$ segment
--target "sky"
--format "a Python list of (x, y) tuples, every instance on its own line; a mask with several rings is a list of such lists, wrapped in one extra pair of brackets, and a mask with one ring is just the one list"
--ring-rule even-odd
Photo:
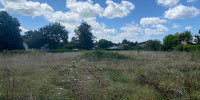
[(69, 33), (69, 41), (74, 35), (75, 37), (74, 29), (78, 27), (81, 23), (86, 22), (92, 26), (92, 32), (96, 39), (97, 40), (102, 39), (106, 39), (115, 42), (115, 43), (120, 42), (124, 39), (135, 42), (136, 41), (141, 42), (152, 39), (156, 39), (162, 41), (165, 36), (169, 34), (175, 34), (176, 32), (191, 31), (192, 34), (198, 34), (198, 30), (200, 29), (200, 0), (0, 0), (0, 11), (6, 11), (12, 16), (18, 19), (21, 25), (22, 32), (21, 34), (30, 30), (37, 30), (43, 26), (48, 25), (52, 23), (57, 22), (61, 23), (66, 29)]

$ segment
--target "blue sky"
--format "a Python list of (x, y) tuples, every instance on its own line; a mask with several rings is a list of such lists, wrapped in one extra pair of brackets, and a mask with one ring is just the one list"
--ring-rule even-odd
[(86, 22), (91, 25), (93, 29), (93, 33), (97, 40), (101, 39), (105, 39), (110, 40), (114, 42), (120, 42), (125, 39), (132, 41), (137, 41), (142, 42), (151, 39), (155, 39), (162, 40), (165, 36), (169, 34), (173, 34), (177, 32), (182, 32), (188, 30), (192, 32), (192, 34), (197, 34), (200, 27), (200, 0), (0, 0), (0, 10), (5, 10), (18, 19), (21, 24), (21, 29), (25, 32), (29, 30), (38, 30), (39, 28), (54, 22), (58, 22), (65, 26), (69, 33), (70, 39), (74, 34), (74, 29), (79, 26), (82, 22)]

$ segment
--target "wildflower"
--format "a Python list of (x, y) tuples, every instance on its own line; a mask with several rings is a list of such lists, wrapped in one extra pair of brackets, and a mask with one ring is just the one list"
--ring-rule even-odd
[(63, 90), (63, 88), (60, 88), (60, 90)]
[(61, 93), (58, 93), (59, 96)]
[(91, 77), (89, 76), (86, 78), (91, 79)]
[(103, 68), (100, 68), (101, 71)]
[(71, 76), (71, 78), (74, 78), (74, 76)]

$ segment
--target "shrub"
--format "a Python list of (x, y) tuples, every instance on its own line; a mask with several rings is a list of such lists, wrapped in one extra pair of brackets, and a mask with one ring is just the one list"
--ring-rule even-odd
[(76, 52), (77, 50), (64, 49), (52, 49), (54, 50), (50, 50), (50, 52), (55, 53), (70, 52)]
[(187, 46), (183, 46), (183, 51), (191, 52), (194, 51), (200, 51), (200, 45), (185, 45)]
[(183, 45), (179, 45), (175, 47), (172, 49), (175, 51), (183, 51)]
[(128, 59), (129, 57), (122, 54), (120, 54), (116, 52), (109, 52), (98, 50), (97, 51), (87, 52), (82, 55), (82, 58), (85, 58), (91, 60), (93, 59), (94, 60), (110, 59), (114, 59), (121, 60)]
[(21, 54), (30, 52), (31, 51), (19, 50), (3, 50), (2, 53), (5, 54)]

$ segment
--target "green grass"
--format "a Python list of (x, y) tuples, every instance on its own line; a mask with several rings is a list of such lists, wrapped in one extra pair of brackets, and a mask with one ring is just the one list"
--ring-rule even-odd
[[(120, 51), (116, 52), (98, 51), (88, 51), (87, 53), (79, 52), (51, 53), (35, 52), (37, 53), (25, 53), (8, 55), (0, 54), (0, 99), (4, 100), (9, 99), (27, 100), (31, 99), (36, 100), (89, 100), (87, 99), (96, 100), (167, 100), (171, 99), (180, 100), (191, 100), (200, 100), (200, 63), (197, 56), (192, 57), (191, 53), (181, 52), (153, 52), (141, 51), (138, 57), (137, 51)], [(3, 84), (14, 81), (14, 85), (3, 88)], [(9, 94), (6, 95), (5, 89), (9, 90)], [(3, 70), (5, 66), (8, 70)], [(14, 94), (12, 99), (11, 93)], [(8, 73), (6, 77), (5, 72)]]
[(122, 54), (120, 54), (116, 52), (109, 52), (98, 50), (90, 52), (88, 52), (84, 53), (81, 58), (84, 58), (90, 60), (97, 60), (110, 59), (125, 60), (129, 58), (129, 57)]

